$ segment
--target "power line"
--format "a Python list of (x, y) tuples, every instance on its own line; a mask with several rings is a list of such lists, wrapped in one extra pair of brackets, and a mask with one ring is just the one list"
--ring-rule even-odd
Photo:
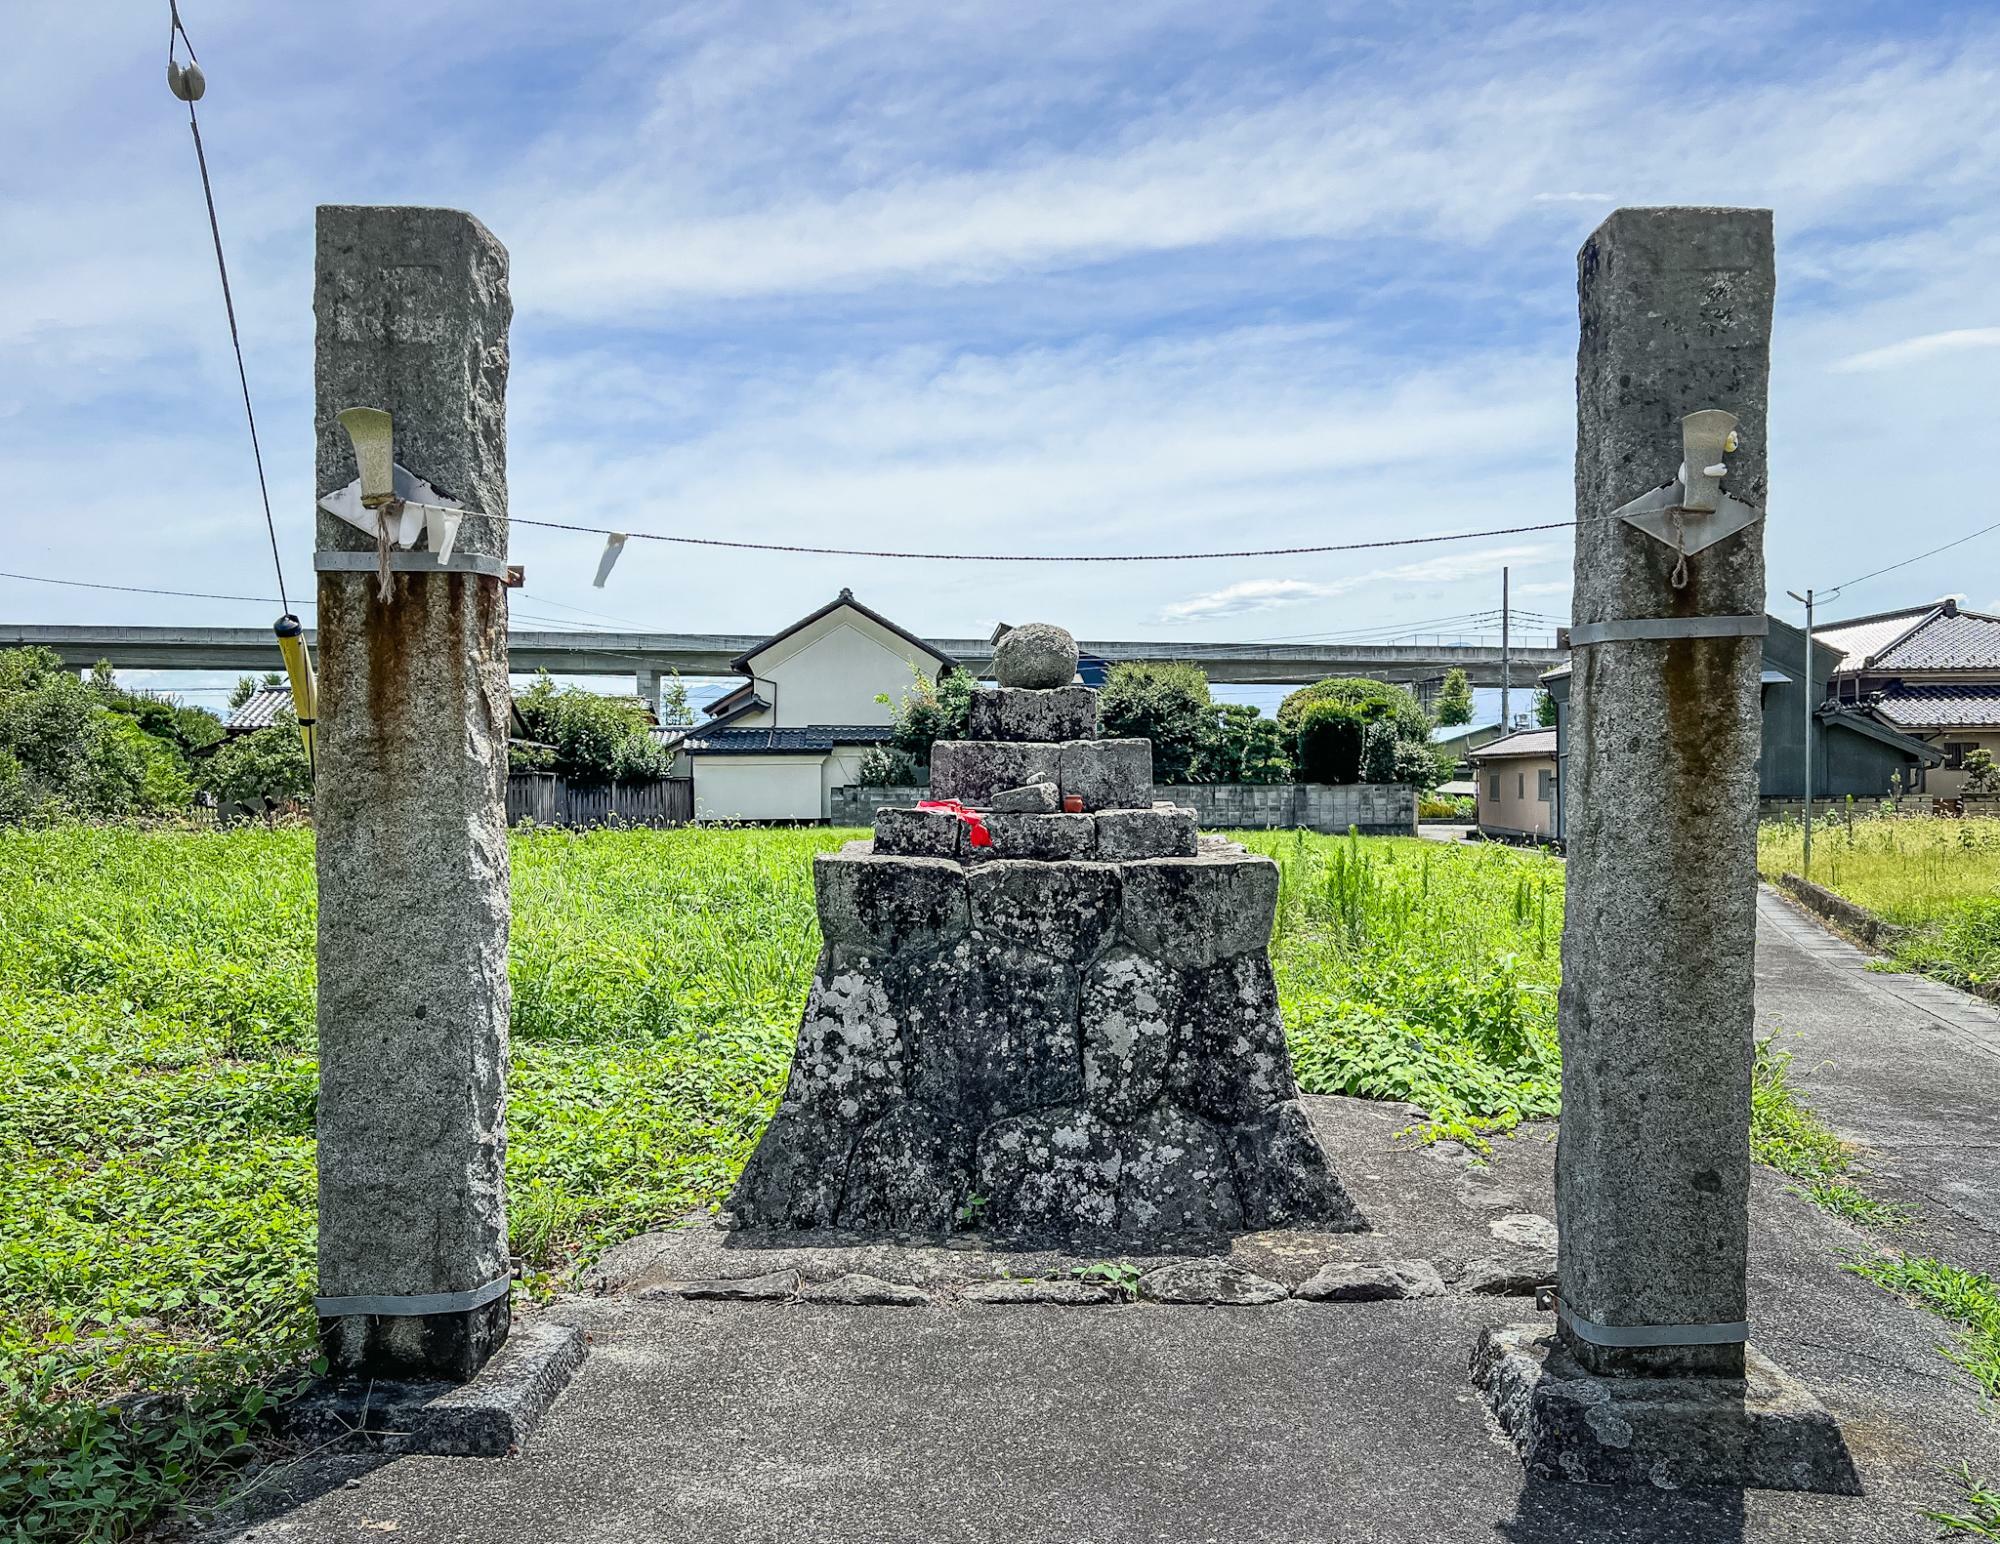
[[(292, 614), (287, 596), (280, 554), (238, 326), (208, 168), (194, 104), (206, 88), (198, 69), (194, 47), (179, 18), (176, 0), (170, 0), (170, 25), (168, 67), (170, 84), (176, 96), (186, 102), (223, 295), (227, 320), (244, 404), (281, 605), (288, 616)], [(186, 47), (194, 74), (191, 81), (185, 80), (174, 57), (176, 35)]]
[(1995, 522), (1945, 544), (1842, 583), (1820, 593), (1822, 598), (1831, 598), (1846, 588), (1917, 562), (1964, 544), (1982, 535), (2000, 529), (2000, 522)]
[[(0, 578), (67, 587), (182, 598), (250, 602), (269, 605), (274, 597), (221, 594), (72, 580), (4, 571), (0, 571)], [(280, 604), (286, 604), (282, 596), (277, 599)], [(309, 607), (314, 602), (301, 602)]]

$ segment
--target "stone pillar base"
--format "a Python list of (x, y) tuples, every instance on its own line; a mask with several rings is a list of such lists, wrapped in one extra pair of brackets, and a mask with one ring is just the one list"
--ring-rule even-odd
[(510, 1324), (510, 1300), (506, 1296), (470, 1310), (422, 1315), (350, 1315), (320, 1319), (320, 1341), (332, 1376), (354, 1378), (432, 1379), (465, 1384), (507, 1340)]
[(1528, 1323), (1484, 1331), (1472, 1355), (1471, 1375), (1533, 1476), (1589, 1484), (1649, 1484), (1665, 1490), (1706, 1486), (1861, 1494), (1861, 1485), (1837, 1422), (1812, 1393), (1753, 1348), (1745, 1347), (1747, 1378), (1673, 1377), (1606, 1378), (1588, 1373), (1558, 1344), (1552, 1326)]
[(285, 1422), (288, 1435), (314, 1448), (472, 1457), (503, 1457), (519, 1451), (589, 1353), (581, 1329), (537, 1319), (501, 1346), (470, 1382), (412, 1379), (379, 1379), (331, 1374), (315, 1383), (287, 1407)]

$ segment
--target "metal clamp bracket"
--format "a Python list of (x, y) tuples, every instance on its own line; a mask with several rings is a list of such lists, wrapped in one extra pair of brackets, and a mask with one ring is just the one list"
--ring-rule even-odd
[[(508, 582), (510, 578), (509, 566), (503, 558), (482, 554), (454, 553), (444, 560), (427, 551), (391, 551), (387, 556), (389, 571), (403, 573), (472, 573)], [(383, 555), (372, 551), (319, 550), (314, 553), (314, 568), (316, 572), (378, 573)]]
[(1738, 638), (1767, 636), (1768, 616), (1744, 615), (1607, 619), (1603, 621), (1574, 625), (1568, 631), (1569, 647), (1574, 648), (1612, 642), (1658, 641), (1695, 638)]
[(314, 1304), (318, 1318), (327, 1319), (356, 1316), (417, 1317), (468, 1311), (485, 1305), (506, 1295), (511, 1285), (511, 1274), (502, 1276), (477, 1288), (454, 1292), (402, 1295), (367, 1295), (332, 1297), (315, 1297)]
[(1603, 1325), (1582, 1316), (1558, 1299), (1555, 1305), (1557, 1315), (1579, 1338), (1593, 1345), (1616, 1348), (1633, 1348), (1736, 1344), (1748, 1342), (1748, 1322), (1705, 1324), (1660, 1325)]

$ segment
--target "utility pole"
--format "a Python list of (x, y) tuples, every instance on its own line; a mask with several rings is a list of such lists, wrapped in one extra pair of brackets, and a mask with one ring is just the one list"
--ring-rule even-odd
[(1502, 697), (1501, 728), (1503, 735), (1511, 731), (1512, 724), (1510, 708), (1511, 667), (1509, 585), (1510, 569), (1503, 565), (1503, 580), (1501, 688)]
[(1803, 595), (1788, 591), (1788, 595), (1805, 606), (1804, 665), (1801, 681), (1805, 704), (1804, 717), (1803, 830), (1802, 877), (1809, 878), (1814, 795), (1813, 781), (1814, 730), (1816, 721), (1814, 696), (1811, 675), (1814, 617), (1814, 591), (1810, 587)]

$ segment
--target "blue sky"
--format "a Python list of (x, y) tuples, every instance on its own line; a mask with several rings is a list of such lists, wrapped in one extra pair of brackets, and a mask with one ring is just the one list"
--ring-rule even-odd
[[(201, 108), (292, 587), (310, 593), (312, 216), (318, 202), (434, 203), (476, 212), (512, 251), (511, 501), (515, 513), (634, 529), (871, 546), (1076, 551), (1294, 545), (1522, 524), (1571, 515), (1575, 248), (1619, 203), (1752, 203), (1776, 209), (1780, 265), (1768, 543), (1773, 591), (1831, 584), (1993, 521), (2000, 327), (2000, 13), (1990, 6), (1884, 4), (1580, 5), (1533, 12), (1510, 4), (699, 4), (352, 3), (330, 8), (184, 0), (211, 87)], [(0, 166), (0, 569), (125, 584), (271, 594), (268, 559), (184, 115), (164, 87), (165, 7), (23, 0), (0, 71), (0, 137), (29, 151)], [(1562, 531), (1396, 555), (1057, 569), (750, 556), (634, 543), (600, 593), (594, 540), (516, 527), (517, 625), (615, 620), (680, 631), (773, 629), (847, 587), (916, 631), (957, 636), (1036, 616), (1097, 637), (1251, 638), (1346, 632), (1490, 609), (1507, 563), (1521, 607), (1566, 615), (1570, 550)], [(0, 620), (267, 624), (274, 607), (64, 590), (0, 579)], [(1848, 593), (1836, 610), (1862, 612), (1949, 593), (2000, 608), (2000, 533)]]

